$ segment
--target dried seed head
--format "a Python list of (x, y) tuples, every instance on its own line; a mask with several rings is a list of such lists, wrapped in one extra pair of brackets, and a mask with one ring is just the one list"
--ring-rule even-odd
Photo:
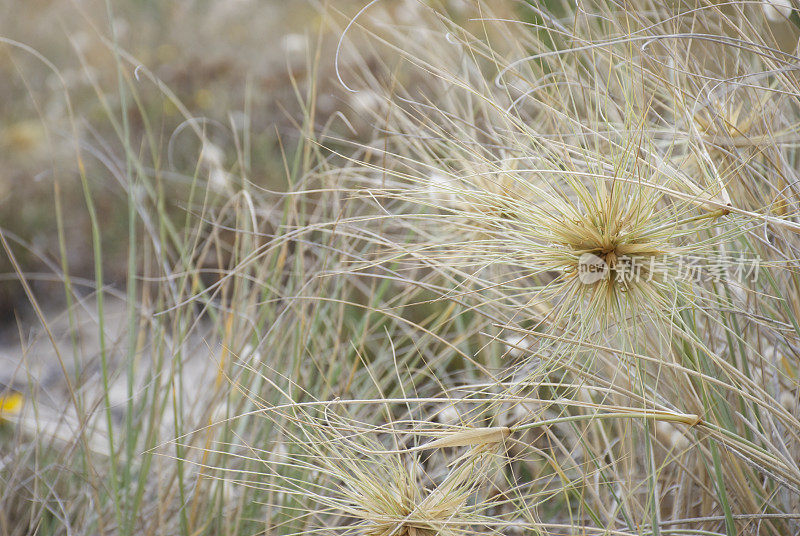
[[(453, 433), (422, 448), (407, 450), (387, 450), (374, 436), (341, 417), (326, 413), (320, 418), (298, 410), (294, 421), (301, 424), (302, 435), (295, 438), (294, 445), (304, 453), (300, 456), (289, 457), (295, 465), (312, 465), (329, 478), (328, 483), (317, 487), (317, 500), (335, 515), (352, 519), (360, 534), (368, 536), (456, 536), (480, 522), (479, 510), (474, 499), (482, 486), (491, 484), (487, 474), (496, 457), (486, 447), (504, 439), (508, 429), (482, 428)], [(476, 447), (453, 463), (445, 475), (428, 476), (420, 457), (424, 448), (467, 446)]]
[(659, 318), (670, 313), (675, 294), (680, 291), (680, 280), (674, 276), (680, 257), (686, 253), (696, 253), (684, 239), (694, 228), (681, 224), (682, 214), (664, 207), (660, 196), (643, 188), (612, 187), (607, 189), (601, 185), (592, 191), (581, 191), (577, 202), (555, 202), (538, 216), (538, 240), (548, 245), (540, 249), (532, 262), (539, 264), (538, 271), (555, 274), (540, 293), (553, 304), (553, 312), (547, 320), (550, 325), (586, 332), (605, 330), (610, 326), (622, 327), (630, 321)]

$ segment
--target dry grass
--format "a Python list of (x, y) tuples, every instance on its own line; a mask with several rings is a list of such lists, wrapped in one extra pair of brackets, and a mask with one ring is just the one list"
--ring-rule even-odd
[[(81, 101), (66, 115), (68, 158), (96, 162), (73, 170), (85, 208), (92, 280), (74, 277), (63, 204), (55, 212), (59, 260), (49, 262), (50, 278), (61, 282), (67, 314), (52, 315), (9, 230), (0, 234), (17, 286), (31, 305), (32, 320), (21, 321), (21, 355), (12, 374), (26, 404), (11, 413), (15, 398), (4, 399), (0, 471), (0, 532), (7, 534), (329, 534), (383, 536), (494, 534), (795, 534), (800, 526), (800, 321), (798, 153), (797, 13), (752, 2), (420, 2), (318, 5), (303, 61), (289, 65), (294, 104), (287, 124), (299, 137), (261, 138), (254, 89), (245, 90), (240, 114), (200, 116), (170, 79), (112, 39), (102, 42), (114, 75), (90, 85), (103, 115), (88, 124)], [(95, 175), (104, 170), (120, 184), (124, 269), (116, 287), (105, 278), (109, 237)], [(59, 380), (45, 385), (38, 367), (46, 348)], [(256, 22), (219, 15), (215, 32)], [(147, 104), (160, 99), (174, 111), (172, 123)], [(301, 45), (297, 35), (283, 41), (292, 51)], [(9, 43), (15, 54), (30, 54), (21, 44)]]

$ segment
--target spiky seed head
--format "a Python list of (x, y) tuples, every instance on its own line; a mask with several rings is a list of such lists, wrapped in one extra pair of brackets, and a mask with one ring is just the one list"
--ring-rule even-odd
[[(480, 521), (473, 499), (483, 485), (489, 482), (487, 473), (495, 457), (490, 448), (508, 432), (495, 428), (455, 431), (452, 435), (455, 443), (442, 446), (473, 445), (472, 451), (458, 459), (443, 476), (433, 478), (426, 474), (421, 457), (422, 448), (407, 451), (387, 450), (382, 443), (345, 419), (327, 413), (321, 418), (298, 410), (294, 420), (301, 425), (301, 434), (295, 436), (294, 443), (304, 454), (295, 457), (294, 463), (301, 465), (311, 464), (330, 479), (329, 483), (317, 487), (317, 500), (328, 510), (352, 520), (361, 535), (368, 536), (457, 536)], [(448, 436), (436, 441), (447, 441)]]

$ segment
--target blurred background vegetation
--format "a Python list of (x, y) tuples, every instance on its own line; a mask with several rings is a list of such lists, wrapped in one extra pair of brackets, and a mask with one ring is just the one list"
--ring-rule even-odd
[[(301, 133), (304, 114), (301, 104), (306, 98), (318, 42), (324, 50), (315, 82), (315, 126), (326, 124), (335, 111), (344, 110), (349, 116), (348, 135), (356, 139), (369, 129), (367, 121), (359, 121), (370, 102), (348, 99), (332, 75), (333, 51), (338, 35), (324, 14), (341, 10), (340, 22), (357, 11), (361, 1), (336, 1), (334, 10), (316, 2), (230, 0), (165, 2), (144, 0), (110, 1), (10, 0), (0, 4), (0, 96), (0, 222), (18, 260), (38, 295), (55, 307), (63, 298), (63, 283), (53, 280), (53, 266), (61, 268), (57, 203), (60, 207), (69, 274), (93, 281), (91, 226), (77, 166), (75, 139), (80, 139), (82, 158), (101, 226), (105, 283), (113, 285), (125, 282), (127, 225), (124, 138), (148, 141), (132, 148), (173, 193), (166, 209), (177, 217), (189, 208), (182, 204), (194, 173), (206, 179), (222, 193), (225, 181), (246, 179), (256, 186), (278, 191), (287, 189), (284, 155), (291, 155)], [(5, 325), (30, 308), (7, 254), (0, 255), (0, 323)], [(207, 136), (215, 146), (203, 148), (187, 126), (184, 111), (199, 119)], [(182, 110), (134, 66), (138, 64), (152, 72), (186, 109)], [(119, 76), (136, 85), (137, 96), (120, 101)], [(413, 17), (414, 2), (398, 2), (392, 8), (398, 17)], [(121, 64), (115, 59), (114, 41), (127, 56)]]

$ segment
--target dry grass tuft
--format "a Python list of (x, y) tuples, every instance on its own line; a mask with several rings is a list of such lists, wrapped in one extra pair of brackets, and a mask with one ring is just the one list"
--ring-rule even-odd
[[(95, 74), (87, 45), (77, 48), (85, 84), (101, 113), (90, 115), (57, 65), (23, 43), (6, 39), (20, 73), (34, 60), (53, 70), (66, 109), (55, 123), (70, 151), (70, 166), (54, 166), (55, 230), (60, 262), (31, 246), (50, 272), (30, 273), (25, 264), (26, 239), (0, 228), (0, 244), (15, 272), (7, 277), (29, 301), (33, 320), (20, 319), (18, 356), (0, 379), (20, 391), (25, 403), (0, 392), (0, 533), (12, 535), (256, 534), (398, 536), (558, 534), (668, 535), (673, 534), (794, 536), (800, 529), (800, 82), (797, 69), (798, 13), (782, 2), (471, 1), (406, 0), (395, 2), (322, 2), (306, 34), (283, 38), (287, 75), (234, 83), (226, 61), (199, 61), (183, 83), (175, 71), (156, 65), (170, 50), (136, 59), (124, 47), (125, 26), (96, 38), (106, 68)], [(249, 2), (213, 2), (204, 27), (248, 35)], [(27, 152), (47, 133), (16, 119), (0, 143)], [(80, 249), (67, 231), (66, 190), (80, 198), (88, 226)], [(295, 95), (279, 121), (259, 114), (277, 86)], [(48, 311), (37, 280), (63, 286), (64, 315)], [(219, 98), (242, 93), (242, 104), (229, 114)], [(204, 77), (237, 86), (231, 94), (201, 83)], [(93, 279), (77, 277), (70, 266), (91, 265)], [(127, 259), (119, 272), (105, 270), (114, 254)], [(192, 95), (180, 99), (169, 83), (186, 84)], [(103, 214), (121, 212), (114, 234)], [(249, 59), (234, 46), (238, 67)], [(103, 202), (110, 193), (125, 207)], [(80, 4), (80, 20), (93, 20)]]

